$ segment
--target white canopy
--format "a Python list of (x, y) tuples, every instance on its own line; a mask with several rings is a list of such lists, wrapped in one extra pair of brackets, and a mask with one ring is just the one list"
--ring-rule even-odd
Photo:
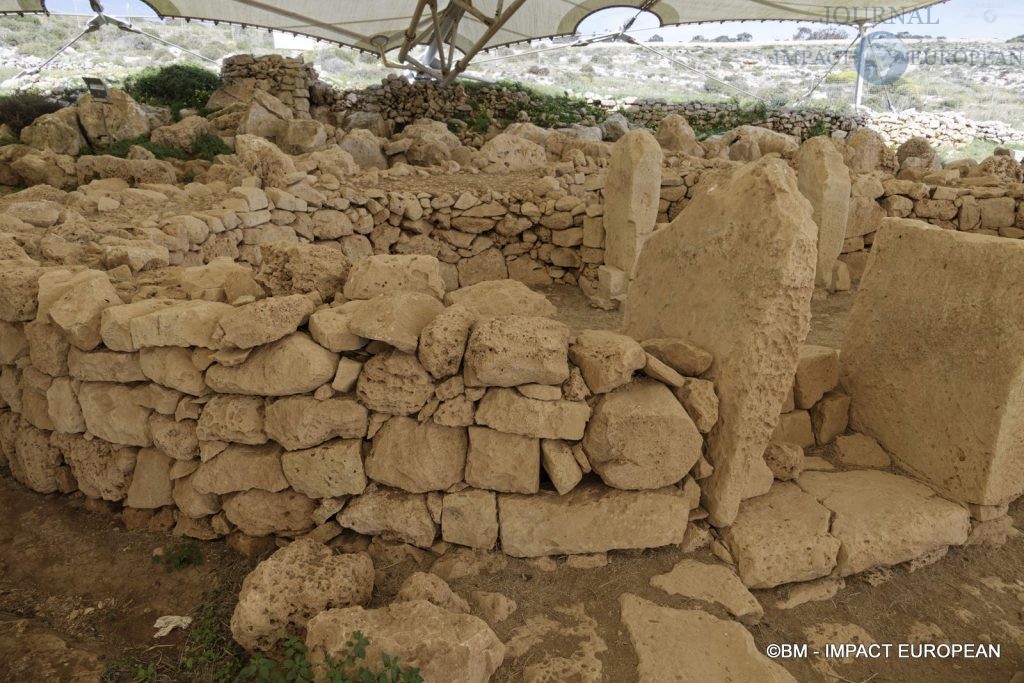
[[(397, 49), (397, 62), (449, 79), (462, 71), (479, 51), (508, 44), (575, 33), (581, 21), (594, 12), (611, 7), (633, 7), (656, 14), (664, 26), (707, 22), (784, 20), (849, 24), (872, 24), (934, 5), (946, 0), (738, 0), (148, 0), (147, 4), (160, 16), (213, 21), (260, 27), (309, 36), (383, 55)], [(0, 0), (0, 13), (46, 12), (45, 0)], [(408, 55), (411, 48), (419, 45), (435, 46), (430, 65), (424, 65)]]

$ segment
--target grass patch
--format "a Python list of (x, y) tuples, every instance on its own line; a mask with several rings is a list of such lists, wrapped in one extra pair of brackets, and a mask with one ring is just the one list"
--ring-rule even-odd
[(203, 557), (201, 547), (193, 540), (186, 540), (175, 544), (166, 550), (160, 555), (154, 555), (154, 562), (163, 565), (167, 571), (173, 571), (183, 569), (190, 566), (198, 566), (203, 564)]
[(174, 147), (154, 143), (144, 136), (120, 141), (106, 147), (92, 149), (85, 151), (82, 155), (109, 155), (125, 159), (133, 146), (139, 146), (153, 153), (156, 158), (162, 160), (170, 159), (187, 160), (200, 159), (212, 162), (217, 155), (233, 153), (219, 136), (208, 134), (204, 134), (197, 137), (189, 150), (184, 150)]

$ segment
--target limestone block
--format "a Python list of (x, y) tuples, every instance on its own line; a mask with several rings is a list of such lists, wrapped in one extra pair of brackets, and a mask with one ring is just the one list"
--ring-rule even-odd
[(445, 494), (443, 498), (441, 524), (442, 538), (448, 542), (485, 550), (491, 550), (497, 541), (499, 530), (495, 492), (469, 488), (458, 492)]
[(460, 304), (454, 304), (447, 307), (421, 330), (419, 339), (418, 358), (423, 367), (437, 380), (456, 374), (461, 366), (466, 345), (475, 317), (468, 309)]
[(87, 497), (113, 501), (119, 501), (124, 499), (131, 481), (138, 451), (134, 448), (115, 446), (98, 439), (87, 440), (79, 435), (54, 433), (51, 437), (51, 443), (58, 448), (75, 476), (79, 488)]
[(388, 420), (374, 435), (372, 446), (365, 462), (366, 474), (375, 481), (413, 493), (444, 490), (461, 481), (466, 464), (467, 437), (465, 429), (443, 426), (430, 421), (421, 423), (409, 417), (396, 416)]
[(433, 395), (434, 383), (430, 376), (415, 356), (396, 350), (391, 350), (375, 355), (366, 362), (357, 382), (357, 394), (361, 402), (372, 411), (394, 415), (408, 415), (418, 412)]
[(658, 211), (661, 183), (662, 150), (656, 139), (645, 129), (635, 129), (622, 137), (614, 144), (603, 191), (605, 202), (604, 224), (605, 236), (605, 264), (622, 270), (631, 276), (634, 272), (644, 239), (654, 231)]
[(549, 401), (527, 398), (513, 389), (503, 388), (493, 388), (488, 390), (478, 405), (476, 415), (476, 422), (508, 434), (518, 434), (526, 436), (572, 440), (582, 439), (591, 411), (587, 403), (563, 400)]
[(79, 390), (79, 402), (88, 432), (110, 443), (144, 447), (152, 446), (152, 441), (147, 428), (147, 421), (151, 410), (138, 402), (129, 386), (117, 384), (94, 382), (83, 382)]
[(461, 304), (478, 320), (512, 315), (553, 317), (557, 312), (556, 307), (541, 293), (532, 291), (529, 287), (515, 280), (496, 280), (482, 282), (447, 293), (444, 300), (446, 305)]
[(264, 444), (267, 440), (267, 435), (264, 430), (264, 399), (256, 397), (214, 396), (205, 404), (197, 425), (197, 436), (200, 441), (223, 441), (254, 445)]
[(222, 503), (226, 518), (243, 533), (249, 536), (260, 537), (278, 533), (293, 536), (313, 528), (311, 516), (317, 506), (316, 502), (295, 491), (272, 492), (260, 489), (253, 489), (227, 496)]
[(838, 383), (839, 375), (839, 361), (838, 350), (829, 347), (810, 345), (801, 346), (794, 386), (794, 397), (797, 408), (804, 410), (810, 409), (825, 393), (835, 388)]
[(656, 338), (642, 341), (641, 345), (645, 351), (675, 370), (685, 376), (698, 377), (708, 370), (712, 363), (713, 359), (710, 353), (681, 339), (673, 338)]
[(203, 374), (192, 361), (192, 353), (190, 349), (178, 347), (152, 347), (142, 349), (139, 353), (139, 363), (143, 373), (147, 378), (158, 384), (195, 396), (201, 396), (208, 392)]
[(799, 347), (809, 330), (816, 252), (816, 230), (809, 203), (799, 192), (793, 172), (779, 159), (765, 158), (741, 168), (713, 189), (697, 196), (669, 226), (655, 233), (641, 256), (627, 302), (624, 331), (637, 339), (677, 337), (710, 352), (715, 359), (706, 377), (714, 381), (719, 397), (720, 420), (708, 436), (708, 453), (715, 469), (704, 488), (704, 504), (714, 525), (726, 526), (735, 518), (751, 461), (762, 457), (796, 369)]
[(443, 304), (432, 295), (409, 291), (399, 291), (371, 298), (356, 309), (352, 314), (348, 324), (350, 332), (366, 339), (382, 341), (408, 354), (416, 353), (420, 333), (444, 308)]
[(271, 297), (239, 307), (220, 318), (218, 325), (221, 342), (230, 346), (246, 349), (255, 347), (275, 341), (293, 333), (308, 320), (315, 308), (311, 299), (304, 295), (297, 295)]
[(61, 269), (47, 271), (39, 280), (39, 316), (46, 316), (64, 332), (69, 342), (77, 348), (88, 352), (101, 343), (100, 325), (103, 309), (122, 303), (106, 273), (94, 270), (86, 270), (75, 273)]
[(313, 447), (335, 437), (350, 439), (361, 439), (366, 433), (368, 416), (367, 409), (351, 398), (333, 398), (322, 400), (307, 396), (297, 396), (278, 399), (265, 408), (264, 428), (268, 436), (288, 450), (295, 450)]
[(310, 392), (332, 380), (336, 372), (339, 358), (337, 354), (322, 347), (304, 333), (296, 332), (277, 341), (257, 349), (241, 364), (231, 367), (220, 365), (211, 366), (206, 373), (206, 382), (215, 392), (271, 396), (283, 396)]
[(483, 427), (469, 427), (469, 444), (465, 467), (465, 481), (472, 486), (483, 489), (513, 493), (536, 493), (539, 489), (540, 457), (540, 443), (538, 439), (516, 434), (508, 434)]
[(364, 471), (361, 453), (361, 439), (335, 439), (313, 448), (286, 452), (282, 456), (282, 468), (285, 477), (293, 489), (311, 498), (317, 499), (360, 494), (365, 489), (367, 481)]
[(104, 345), (111, 350), (128, 352), (137, 351), (139, 347), (133, 340), (130, 327), (132, 319), (169, 307), (176, 306), (182, 302), (176, 300), (155, 298), (157, 299), (145, 299), (127, 304), (111, 306), (102, 311), (100, 323), (100, 333)]
[(1020, 355), (1008, 351), (1024, 343), (1024, 310), (1014, 292), (1024, 275), (1024, 242), (907, 224), (890, 226), (881, 232), (873, 247), (871, 263), (851, 312), (842, 351), (842, 384), (852, 398), (850, 427), (872, 436), (906, 469), (955, 500), (979, 504), (1001, 504), (1024, 493), (1024, 417), (1024, 406), (1018, 379), (1024, 371)]
[(595, 394), (607, 393), (629, 382), (635, 371), (644, 368), (647, 362), (647, 354), (638, 342), (628, 336), (614, 332), (602, 330), (585, 330), (576, 334), (569, 349), (569, 358), (581, 371), (583, 378), (591, 392)]
[(283, 472), (281, 462), (281, 449), (275, 444), (267, 444), (258, 446), (230, 444), (224, 450), (211, 459), (201, 463), (192, 478), (192, 484), (198, 492), (222, 495), (235, 492), (256, 489), (272, 492), (279, 492), (289, 487), (289, 483)]
[(799, 189), (812, 205), (812, 217), (818, 228), (818, 239), (816, 275), (816, 286), (827, 287), (830, 283), (833, 265), (841, 251), (846, 232), (851, 192), (850, 173), (837, 146), (830, 138), (820, 136), (809, 139), (802, 144), (796, 158)]
[(432, 295), (439, 299), (444, 296), (445, 290), (444, 283), (440, 273), (439, 262), (435, 257), (422, 255), (393, 255), (385, 254), (372, 256), (360, 261), (352, 267), (344, 286), (344, 296), (349, 299), (369, 299), (382, 294), (406, 291)]
[(353, 498), (339, 514), (337, 520), (341, 526), (363, 534), (379, 536), (384, 540), (398, 541), (428, 549), (433, 543), (438, 530), (427, 506), (425, 494), (417, 494), (371, 485), (360, 496)]
[(650, 380), (639, 380), (601, 397), (595, 405), (593, 415), (587, 426), (582, 444), (592, 468), (608, 486), (623, 489), (657, 489), (681, 480), (701, 456), (703, 441), (694, 423), (666, 386)]
[(465, 386), (496, 386), (509, 387), (521, 384), (560, 384), (569, 377), (568, 358), (569, 329), (567, 325), (544, 317), (529, 317), (515, 315), (481, 321), (472, 329), (465, 352)]
[(173, 495), (173, 484), (169, 474), (173, 459), (155, 448), (144, 448), (139, 450), (131, 480), (124, 503), (126, 507), (142, 509), (152, 509), (174, 504)]
[(831, 442), (846, 430), (848, 423), (849, 411), (851, 399), (848, 395), (838, 392), (830, 392), (815, 404), (810, 413), (815, 439), (818, 445), (825, 445)]
[(138, 353), (122, 353), (100, 349), (92, 352), (84, 352), (71, 348), (68, 355), (68, 366), (70, 377), (85, 381), (99, 381), (125, 383), (143, 381), (147, 379), (141, 367)]
[(560, 495), (572, 490), (582, 480), (583, 472), (573, 453), (571, 448), (565, 441), (554, 439), (544, 439), (541, 443), (541, 460), (544, 470)]
[(145, 347), (173, 346), (186, 347), (196, 346), (212, 349), (220, 348), (215, 338), (218, 323), (221, 317), (234, 311), (234, 307), (222, 303), (196, 300), (181, 302), (168, 306), (158, 307), (151, 312), (133, 316), (128, 323), (132, 339), (132, 348), (120, 348), (115, 350), (134, 350)]
[(652, 548), (681, 543), (685, 533), (689, 511), (687, 501), (675, 487), (650, 491), (620, 491), (591, 482), (582, 484), (563, 496), (549, 490), (532, 495), (504, 494), (498, 496), (501, 545), (504, 552), (515, 557), (527, 557), (604, 552), (616, 549)]
[(803, 448), (808, 448), (814, 446), (815, 442), (810, 415), (808, 411), (799, 410), (781, 414), (770, 441), (778, 443), (790, 443), (798, 445)]

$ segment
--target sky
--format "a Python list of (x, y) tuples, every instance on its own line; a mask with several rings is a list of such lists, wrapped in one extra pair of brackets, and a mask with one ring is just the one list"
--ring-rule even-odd
[[(946, 37), (952, 39), (996, 39), (1005, 40), (1024, 33), (1024, 0), (949, 0), (949, 2), (932, 7), (927, 16), (923, 10), (921, 16), (932, 23), (924, 25), (913, 25), (898, 23), (880, 26), (877, 30), (906, 31), (916, 34)], [(733, 22), (661, 28), (655, 15), (645, 13), (637, 19), (630, 34), (642, 41), (656, 33), (669, 42), (689, 42), (694, 36), (701, 35), (711, 38), (722, 35), (732, 36), (744, 32), (752, 34), (755, 41), (775, 41), (790, 39), (800, 26), (817, 26), (801, 22)], [(579, 33), (605, 33), (617, 31), (627, 20), (636, 14), (636, 9), (614, 8), (595, 13), (581, 24)], [(114, 16), (155, 17), (153, 10), (139, 0), (100, 0), (108, 13)], [(90, 14), (88, 0), (47, 0), (46, 4), (51, 12)], [(842, 0), (834, 0), (836, 6), (842, 6)], [(885, 0), (879, 0), (878, 5), (885, 6)]]

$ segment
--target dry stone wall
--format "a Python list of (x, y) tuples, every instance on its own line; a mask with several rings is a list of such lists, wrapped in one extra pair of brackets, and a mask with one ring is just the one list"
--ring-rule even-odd
[(225, 59), (222, 64), (220, 76), (223, 86), (244, 89), (253, 89), (266, 92), (277, 98), (299, 118), (309, 118), (310, 108), (311, 88), (316, 88), (320, 82), (316, 70), (312, 65), (306, 64), (302, 58), (290, 58), (275, 54), (259, 56), (240, 54)]

